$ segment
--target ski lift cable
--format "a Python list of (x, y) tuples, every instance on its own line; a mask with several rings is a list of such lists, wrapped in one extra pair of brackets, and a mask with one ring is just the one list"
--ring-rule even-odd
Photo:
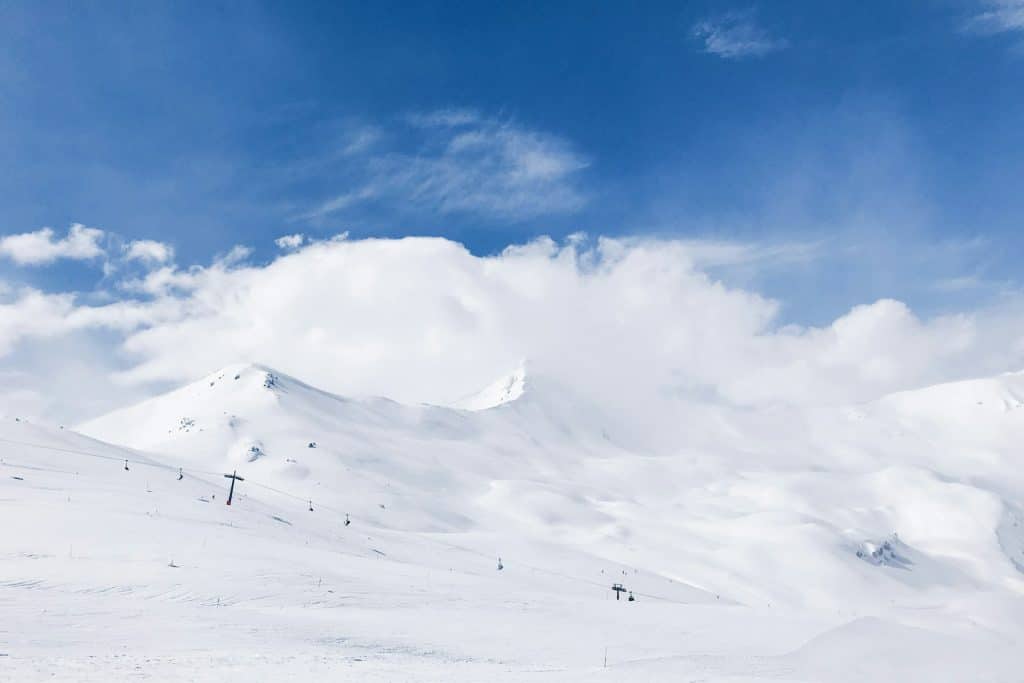
[[(75, 455), (79, 455), (117, 462), (126, 462), (141, 466), (146, 466), (177, 473), (192, 475), (198, 474), (218, 477), (222, 472), (217, 472), (167, 465), (150, 461), (112, 456), (75, 449), (71, 449), (11, 439), (0, 437), (0, 442)], [(524, 562), (517, 562), (522, 567), (561, 578), (568, 581), (587, 584), (601, 588), (607, 587), (604, 583), (562, 573), (557, 571), (535, 566)], [(301, 502), (310, 501), (309, 497), (296, 494), (255, 481), (248, 477), (245, 484), (258, 487)], [(450, 543), (425, 535), (419, 537), (429, 542), (465, 552), (490, 560), (491, 556), (480, 551)], [(650, 599), (684, 605), (689, 603), (662, 596), (633, 591), (635, 595)], [(318, 507), (336, 514), (340, 517), (346, 517), (350, 514), (328, 505), (318, 503)], [(43, 468), (5, 463), (1, 463), (14, 467), (43, 470)], [(74, 473), (57, 470), (46, 470), (55, 472)]]
[(77, 472), (66, 470), (45, 467), (41, 466), (21, 464), (4, 460), (6, 461), (0, 462), (0, 466), (2, 466), (25, 470), (47, 472), (72, 475), (78, 474)]
[(24, 441), (8, 439), (0, 437), (0, 442), (46, 450), (90, 457), (117, 462), (125, 462), (141, 466), (146, 466), (171, 471), (181, 470), (192, 473), (215, 476), (222, 473), (189, 468), (185, 468), (144, 460), (107, 455), (75, 449), (71, 449)]
[[(563, 573), (522, 562), (517, 562), (520, 566), (572, 582), (583, 583), (602, 589), (607, 587), (605, 583)], [(247, 478), (246, 483), (275, 493), (300, 502), (309, 502), (309, 497), (293, 493)], [(467, 547), (449, 543), (426, 535), (419, 537), (427, 541), (453, 549), (469, 553), (488, 560), (492, 559), (490, 555)], [(650, 599), (684, 605), (689, 603), (662, 596), (633, 591), (634, 595)], [(340, 517), (351, 515), (327, 504), (318, 503), (318, 508), (335, 513)]]
[[(308, 502), (312, 499), (307, 495), (303, 496), (286, 491), (255, 481), (247, 479), (247, 483), (252, 485), (301, 502)], [(343, 516), (348, 513), (318, 501), (317, 508), (327, 510)]]
[[(121, 463), (127, 463), (140, 466), (146, 466), (181, 474), (194, 475), (220, 476), (222, 472), (202, 470), (190, 467), (168, 465), (145, 460), (113, 456), (76, 449), (66, 448), (0, 437), (0, 442), (39, 449), (94, 458)], [(269, 490), (296, 500), (308, 501), (309, 497), (295, 494), (248, 479), (245, 483)], [(321, 508), (335, 512), (341, 515), (345, 513), (327, 505), (320, 505)]]

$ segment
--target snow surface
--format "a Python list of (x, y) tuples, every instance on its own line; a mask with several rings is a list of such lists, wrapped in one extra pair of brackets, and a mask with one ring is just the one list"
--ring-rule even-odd
[[(244, 364), (225, 368), (185, 387), (71, 429), (49, 428), (6, 417), (0, 424), (0, 508), (7, 522), (0, 543), (0, 680), (280, 680), (321, 674), (332, 680), (1022, 681), (1019, 652), (1024, 624), (1024, 516), (1021, 512), (1024, 375), (1015, 374), (906, 392), (842, 411), (737, 411), (695, 405), (679, 416), (686, 437), (673, 452), (643, 450), (617, 432), (615, 422), (553, 381), (519, 372), (482, 393), (473, 410), (337, 397), (266, 367)], [(224, 472), (243, 475), (229, 507)], [(623, 583), (637, 601), (615, 601), (611, 583)]]

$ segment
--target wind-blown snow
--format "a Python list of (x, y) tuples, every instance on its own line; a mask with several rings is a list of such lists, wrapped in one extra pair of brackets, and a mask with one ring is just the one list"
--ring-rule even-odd
[[(1024, 376), (1014, 374), (905, 392), (848, 409), (731, 411), (693, 406), (680, 416), (681, 445), (674, 452), (653, 454), (585, 399), (546, 377), (518, 371), (477, 395), (464, 409), (335, 396), (264, 366), (244, 364), (224, 368), (188, 386), (79, 426), (81, 434), (7, 419), (0, 425), (0, 511), (13, 523), (0, 538), (0, 666), (15, 680), (109, 680), (133, 676), (163, 680), (278, 679), (311, 675), (362, 680), (443, 680), (1016, 681), (1024, 615), (1024, 523), (1019, 445), (1024, 437)], [(228, 508), (224, 473), (236, 470), (243, 477)], [(621, 583), (638, 599), (615, 601), (610, 584)]]

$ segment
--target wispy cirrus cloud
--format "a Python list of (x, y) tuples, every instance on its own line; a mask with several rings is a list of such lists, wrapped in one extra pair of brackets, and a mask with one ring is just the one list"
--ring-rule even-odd
[(375, 126), (362, 125), (349, 130), (345, 136), (343, 146), (341, 152), (344, 156), (352, 156), (364, 153), (380, 142), (383, 136), (383, 132)]
[(751, 8), (747, 10), (736, 10), (708, 17), (696, 23), (692, 29), (692, 36), (702, 43), (704, 52), (718, 56), (724, 59), (736, 60), (763, 56), (786, 48), (789, 42), (784, 39), (773, 37), (767, 30), (758, 24), (756, 14)]
[(412, 125), (425, 128), (444, 127), (455, 127), (476, 124), (482, 120), (479, 112), (473, 109), (465, 108), (444, 108), (428, 112), (414, 112), (406, 117), (407, 121)]
[(574, 212), (586, 204), (587, 198), (580, 186), (579, 173), (590, 164), (567, 140), (555, 135), (527, 127), (513, 121), (490, 117), (469, 109), (444, 109), (407, 115), (401, 122), (404, 146), (384, 150), (372, 149), (351, 162), (363, 167), (358, 175), (362, 179), (302, 214), (302, 218), (315, 220), (370, 201), (386, 201), (440, 214), (464, 213), (502, 220), (520, 220), (546, 215)]
[(987, 35), (1024, 31), (1024, 0), (981, 0), (977, 11), (965, 22), (965, 29)]
[(314, 221), (374, 198), (378, 195), (374, 180), (355, 189), (346, 191), (322, 202), (300, 216), (301, 218)]

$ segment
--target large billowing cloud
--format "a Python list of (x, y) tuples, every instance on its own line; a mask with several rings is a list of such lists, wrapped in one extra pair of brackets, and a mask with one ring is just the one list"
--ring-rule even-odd
[[(85, 391), (138, 393), (138, 387), (189, 380), (236, 360), (260, 361), (337, 393), (386, 395), (403, 401), (448, 402), (468, 394), (527, 357), (535, 371), (557, 379), (623, 415), (670, 415), (674, 405), (712, 402), (734, 406), (831, 404), (872, 399), (884, 393), (950, 379), (1019, 368), (1024, 357), (1024, 319), (1011, 301), (998, 309), (922, 320), (900, 302), (883, 300), (854, 308), (827, 326), (810, 328), (778, 327), (778, 303), (751, 291), (727, 286), (704, 273), (698, 264), (707, 258), (708, 246), (692, 242), (573, 238), (561, 245), (544, 238), (488, 257), (477, 257), (455, 242), (437, 238), (350, 241), (341, 239), (309, 244), (263, 265), (247, 265), (241, 249), (207, 267), (179, 268), (170, 264), (118, 285), (119, 298), (102, 305), (85, 305), (73, 295), (12, 289), (0, 301), (0, 353), (14, 359), (25, 346), (82, 334), (106, 335), (108, 357), (95, 365), (104, 375)], [(46, 384), (44, 368), (36, 367), (37, 390)]]

